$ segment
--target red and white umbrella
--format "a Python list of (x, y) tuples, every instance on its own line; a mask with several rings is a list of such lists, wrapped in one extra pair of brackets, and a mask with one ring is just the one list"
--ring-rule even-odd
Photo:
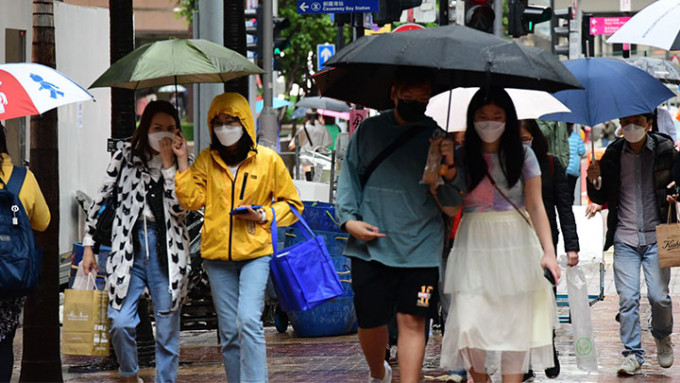
[(43, 113), (54, 108), (71, 103), (94, 100), (92, 95), (76, 83), (61, 73), (49, 67), (34, 63), (13, 63), (0, 65), (0, 120), (4, 120)]

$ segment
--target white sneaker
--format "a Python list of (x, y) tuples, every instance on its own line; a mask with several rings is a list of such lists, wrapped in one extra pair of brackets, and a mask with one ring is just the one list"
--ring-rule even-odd
[(369, 383), (390, 383), (392, 379), (392, 370), (388, 362), (384, 360), (384, 367), (385, 373), (383, 378), (382, 379), (376, 378), (370, 375), (370, 370), (369, 373)]
[(389, 351), (389, 356), (388, 363), (391, 364), (396, 364), (398, 361), (397, 345), (391, 345)]
[(640, 372), (641, 363), (637, 359), (635, 355), (631, 354), (626, 357), (621, 365), (617, 371), (618, 375), (634, 375)]
[(668, 368), (672, 366), (674, 361), (673, 345), (671, 341), (671, 337), (670, 335), (662, 339), (658, 339), (654, 338), (657, 348), (657, 359), (660, 366), (664, 368)]

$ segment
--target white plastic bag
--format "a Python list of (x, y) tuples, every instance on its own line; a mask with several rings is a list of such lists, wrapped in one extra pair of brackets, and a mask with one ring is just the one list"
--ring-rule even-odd
[(571, 267), (567, 267), (566, 274), (568, 297), (574, 340), (577, 367), (584, 371), (593, 372), (598, 372), (597, 358), (589, 302), (585, 274), (578, 265)]
[(90, 274), (85, 274), (83, 266), (82, 261), (78, 265), (77, 270), (72, 289), (77, 290), (91, 290), (96, 289), (96, 276), (94, 272), (88, 273)]

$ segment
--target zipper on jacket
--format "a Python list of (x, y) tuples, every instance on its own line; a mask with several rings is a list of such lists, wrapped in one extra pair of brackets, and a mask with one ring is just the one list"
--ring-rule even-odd
[(240, 194), (240, 198), (241, 202), (243, 200), (246, 187), (248, 177), (249, 173), (246, 172), (244, 175), (243, 183), (242, 184), (242, 188)]
[[(229, 219), (230, 223), (229, 230), (229, 244), (228, 257), (229, 261), (232, 261), (232, 245), (233, 227), (233, 223), (234, 219), (232, 214), (229, 214)], [(234, 179), (232, 180), (231, 201), (231, 208), (230, 212), (234, 210), (234, 208), (235, 188), (236, 180), (238, 173), (238, 168), (236, 172), (234, 175)]]

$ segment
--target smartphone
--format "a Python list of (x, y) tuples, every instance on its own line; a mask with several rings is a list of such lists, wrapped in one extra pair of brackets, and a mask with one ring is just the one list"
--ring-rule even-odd
[(548, 268), (544, 268), (544, 277), (554, 286), (556, 285), (555, 280), (552, 273)]
[[(248, 211), (247, 207), (240, 207), (231, 211), (230, 214), (233, 215), (244, 214), (248, 212)], [(254, 210), (256, 210), (262, 208), (262, 205), (253, 205), (250, 207)]]

